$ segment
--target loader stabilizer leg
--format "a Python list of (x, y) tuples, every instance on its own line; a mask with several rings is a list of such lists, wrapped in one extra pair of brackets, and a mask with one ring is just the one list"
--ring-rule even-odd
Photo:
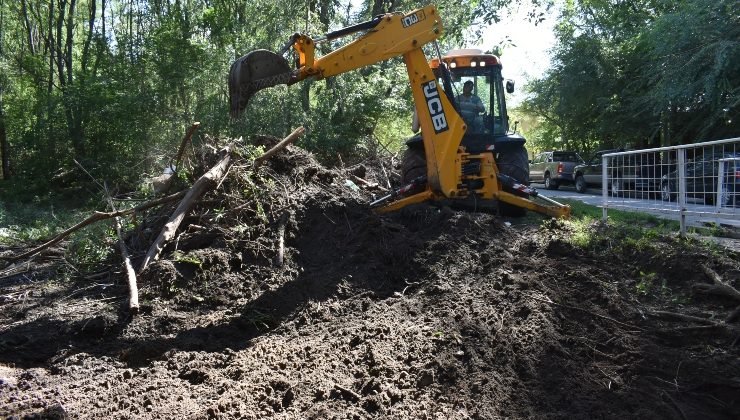
[(525, 198), (503, 191), (499, 191), (496, 195), (498, 200), (533, 211), (555, 218), (570, 218), (570, 206), (557, 203), (557, 205), (548, 206), (537, 203), (532, 200)]
[(424, 202), (431, 200), (435, 198), (435, 194), (429, 189), (428, 189), (420, 193), (394, 201), (381, 207), (376, 208), (374, 212), (381, 213), (385, 213), (395, 211), (409, 205), (416, 204)]

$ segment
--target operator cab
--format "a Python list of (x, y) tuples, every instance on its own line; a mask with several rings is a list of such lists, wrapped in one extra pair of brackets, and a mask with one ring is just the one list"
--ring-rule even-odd
[[(450, 72), (452, 92), (447, 92), (449, 98), (455, 102), (458, 112), (466, 123), (467, 129), (462, 141), (467, 150), (474, 153), (490, 150), (493, 145), (518, 143), (523, 145), (524, 139), (520, 136), (509, 132), (509, 124), (504, 94), (504, 82), (501, 71), (502, 65), (496, 55), (486, 54), (477, 49), (452, 50), (442, 58)], [(430, 63), (440, 86), (446, 87), (439, 59), (434, 58)], [(508, 82), (506, 87), (509, 93), (513, 92), (513, 82)]]

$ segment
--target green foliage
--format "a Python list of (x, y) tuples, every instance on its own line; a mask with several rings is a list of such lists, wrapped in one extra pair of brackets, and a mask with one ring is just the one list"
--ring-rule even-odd
[(553, 65), (541, 79), (531, 82), (527, 87), (532, 97), (523, 104), (524, 111), (540, 117), (540, 124), (532, 139), (538, 148), (575, 149), (586, 153), (598, 148), (658, 146), (689, 143), (735, 136), (740, 132), (740, 17), (737, 12), (740, 4), (737, 0), (685, 0), (674, 2), (659, 0), (641, 0), (633, 2), (607, 2), (600, 0), (579, 0), (565, 3), (556, 31), (557, 43), (553, 51)]
[(110, 224), (98, 223), (76, 232), (70, 236), (70, 242), (66, 249), (65, 257), (72, 267), (81, 272), (85, 272), (99, 266), (105, 260), (110, 256), (113, 251), (112, 245), (116, 235), (114, 230)]
[(193, 255), (189, 254), (184, 254), (178, 250), (173, 253), (172, 259), (176, 262), (191, 264), (202, 269), (203, 261)]
[(610, 209), (608, 213), (608, 222), (602, 222), (602, 209), (576, 200), (562, 199), (561, 203), (571, 205), (571, 218), (564, 222), (571, 232), (567, 239), (571, 244), (579, 248), (602, 252), (612, 249), (628, 252), (645, 252), (654, 249), (660, 237), (675, 235), (679, 228), (678, 222), (659, 219), (654, 216), (645, 213), (625, 211)]
[(635, 291), (639, 294), (644, 296), (648, 294), (652, 289), (658, 273), (652, 272), (646, 273), (640, 270), (640, 280), (635, 287)]
[(72, 210), (60, 205), (55, 206), (38, 197), (32, 199), (28, 202), (16, 199), (17, 195), (10, 191), (5, 190), (0, 201), (0, 245), (15, 246), (48, 239), (86, 217), (78, 210)]
[[(311, 129), (300, 143), (328, 161), (340, 154), (346, 162), (359, 159), (376, 148), (379, 141), (392, 151), (398, 149), (408, 133), (412, 107), (406, 72), (399, 58), (327, 80), (271, 89), (254, 96), (243, 119), (230, 121), (228, 114), (226, 79), (231, 63), (242, 54), (259, 48), (278, 51), (295, 31), (315, 36), (369, 19), (380, 13), (406, 11), (428, 4), (420, 1), (379, 2), (364, 1), (359, 9), (348, 8), (346, 3), (327, 0), (278, 2), (263, 0), (244, 2), (209, 0), (131, 2), (120, 0), (68, 0), (64, 9), (54, 2), (0, 0), (0, 103), (7, 122), (12, 176), (27, 187), (30, 197), (51, 191), (75, 197), (90, 197), (89, 178), (77, 165), (76, 160), (95, 178), (116, 184), (119, 189), (136, 189), (143, 174), (158, 174), (172, 158), (187, 127), (196, 120), (202, 124), (193, 142), (204, 141), (204, 132), (216, 137), (248, 137), (256, 133), (284, 136), (301, 124)], [(440, 44), (443, 50), (460, 46), (471, 25), (483, 26), (497, 20), (503, 8), (516, 3), (532, 8), (534, 20), (551, 4), (549, 0), (491, 0), (467, 2), (441, 0), (437, 2), (446, 30)], [(320, 55), (344, 44), (357, 36), (319, 44)], [(59, 23), (71, 30), (56, 31)]]

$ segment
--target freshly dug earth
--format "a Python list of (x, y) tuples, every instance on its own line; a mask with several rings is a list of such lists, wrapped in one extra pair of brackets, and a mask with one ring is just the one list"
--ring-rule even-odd
[[(54, 264), (37, 263), (30, 271), (0, 281), (0, 416), (39, 418), (410, 418), (414, 419), (515, 418), (740, 418), (740, 372), (737, 324), (719, 323), (738, 304), (728, 298), (692, 295), (692, 284), (712, 282), (701, 267), (709, 267), (737, 288), (740, 269), (737, 255), (661, 236), (643, 241), (632, 240), (597, 222), (583, 233), (562, 222), (544, 221), (540, 226), (512, 223), (493, 215), (461, 212), (424, 205), (389, 215), (376, 215), (367, 208), (369, 193), (346, 187), (347, 171), (327, 170), (301, 149), (291, 148), (254, 175), (237, 163), (218, 192), (208, 195), (182, 227), (180, 236), (140, 278), (142, 313), (132, 317), (125, 310), (127, 291), (119, 268), (70, 281), (54, 280)], [(167, 210), (151, 215), (129, 237), (129, 245), (140, 257), (165, 221)], [(287, 219), (285, 265), (275, 265), (276, 234), (280, 218)], [(711, 325), (655, 315), (658, 310), (714, 318)]]

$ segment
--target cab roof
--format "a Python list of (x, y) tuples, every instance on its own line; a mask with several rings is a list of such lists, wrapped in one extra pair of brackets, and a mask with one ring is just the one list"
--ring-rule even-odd
[[(499, 57), (491, 54), (485, 54), (481, 49), (458, 49), (450, 51), (441, 58), (452, 68), (465, 68), (472, 67), (495, 66), (501, 67), (501, 63)], [(429, 62), (432, 69), (439, 68), (439, 58), (434, 58)]]

